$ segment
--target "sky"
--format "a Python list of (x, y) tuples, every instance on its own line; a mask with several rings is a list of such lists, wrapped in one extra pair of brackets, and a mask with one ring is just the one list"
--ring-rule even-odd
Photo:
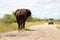
[(27, 8), (31, 10), (32, 14), (33, 17), (42, 18), (49, 18), (60, 19), (60, 0), (0, 0), (0, 17), (1, 19), (4, 15), (5, 14), (10, 14), (14, 11), (21, 8)]

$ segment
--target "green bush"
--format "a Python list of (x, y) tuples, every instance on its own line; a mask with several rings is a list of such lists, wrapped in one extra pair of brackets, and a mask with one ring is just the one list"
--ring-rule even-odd
[(1, 19), (0, 19), (3, 23), (10, 24), (16, 22), (16, 20), (13, 14), (5, 14), (3, 18)]
[[(16, 19), (14, 15), (14, 12), (11, 13), (13, 14), (5, 14), (3, 18), (1, 19), (0, 20), (2, 22), (7, 24), (16, 23)], [(34, 18), (31, 16), (25, 21), (30, 22), (36, 22), (47, 21), (49, 19), (46, 19)]]

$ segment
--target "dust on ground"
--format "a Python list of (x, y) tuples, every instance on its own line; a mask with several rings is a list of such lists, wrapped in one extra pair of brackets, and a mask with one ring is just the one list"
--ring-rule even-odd
[(0, 40), (60, 40), (60, 30), (56, 28), (57, 24), (52, 25), (48, 25), (46, 22), (45, 24), (41, 24), (32, 26), (31, 27), (26, 29), (24, 32), (20, 32), (17, 30), (10, 32), (8, 32), (0, 34)]

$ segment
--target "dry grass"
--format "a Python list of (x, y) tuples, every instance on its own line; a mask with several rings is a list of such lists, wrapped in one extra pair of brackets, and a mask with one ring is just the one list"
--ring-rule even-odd
[(57, 29), (60, 29), (60, 26), (56, 26)]
[(55, 24), (59, 24), (60, 26), (60, 22), (59, 21), (55, 21)]
[(3, 32), (14, 30), (17, 28), (15, 24), (5, 25), (7, 24), (1, 23), (0, 24), (0, 33)]
[[(18, 28), (17, 23), (14, 23), (7, 25), (3, 23), (0, 23), (0, 33), (9, 31), (16, 30), (17, 30), (17, 26)], [(26, 22), (26, 25), (24, 26), (28, 27), (34, 25), (40, 24), (40, 22)]]
[(56, 28), (59, 29), (60, 29), (60, 21), (56, 21), (55, 24), (57, 24)]
[(42, 24), (39, 22), (26, 22), (26, 27), (33, 26), (33, 25)]

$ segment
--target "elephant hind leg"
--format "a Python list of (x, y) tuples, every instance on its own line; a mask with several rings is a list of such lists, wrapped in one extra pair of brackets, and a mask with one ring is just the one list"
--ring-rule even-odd
[(23, 28), (25, 28), (25, 22), (23, 22)]
[(23, 22), (19, 21), (18, 26), (18, 30), (22, 30), (22, 23)]
[(23, 20), (22, 25), (23, 30), (25, 27), (25, 20)]
[(19, 19), (20, 18), (15, 18), (17, 19), (18, 29), (19, 31), (21, 28), (21, 23)]

